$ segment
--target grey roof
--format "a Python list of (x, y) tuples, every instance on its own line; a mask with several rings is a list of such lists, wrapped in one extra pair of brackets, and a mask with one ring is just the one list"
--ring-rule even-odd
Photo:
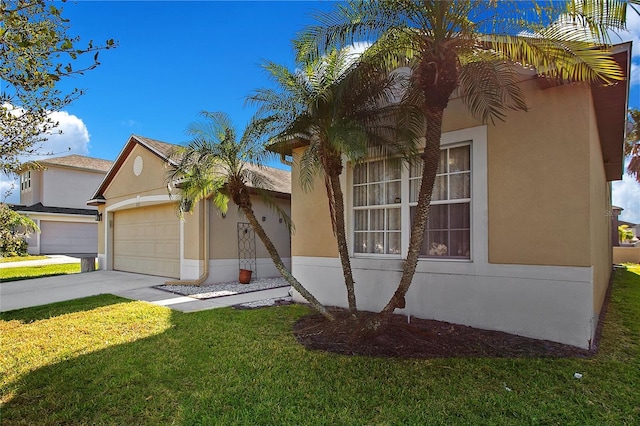
[[(259, 167), (255, 165), (247, 163), (246, 166), (249, 170), (260, 172), (265, 178), (265, 186), (263, 189), (286, 194), (291, 194), (291, 172), (266, 166)], [(252, 186), (250, 182), (248, 186)]]
[(48, 213), (60, 214), (75, 215), (96, 215), (97, 210), (93, 209), (76, 208), (54, 207), (44, 206), (42, 203), (38, 203), (30, 206), (18, 205), (12, 205), (11, 208), (18, 212)]
[(26, 164), (30, 164), (36, 163), (44, 166), (49, 165), (60, 166), (105, 172), (109, 170), (113, 163), (112, 161), (73, 154), (64, 156), (49, 158)]

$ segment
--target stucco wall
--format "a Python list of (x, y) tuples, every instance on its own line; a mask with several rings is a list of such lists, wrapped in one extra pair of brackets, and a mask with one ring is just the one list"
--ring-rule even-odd
[(310, 191), (303, 190), (300, 185), (300, 172), (298, 167), (300, 155), (304, 152), (304, 148), (297, 148), (294, 153), (294, 167), (292, 167), (292, 201), (291, 212), (295, 230), (292, 239), (292, 255), (298, 256), (338, 257), (336, 240), (332, 229), (326, 192), (323, 177), (318, 175)]
[(42, 183), (42, 203), (46, 206), (93, 209), (95, 207), (87, 206), (86, 202), (91, 198), (104, 177), (106, 173), (59, 167), (48, 166), (43, 172)]
[[(609, 283), (612, 267), (611, 219), (608, 213), (611, 209), (611, 188), (606, 179), (600, 142), (596, 123), (593, 117), (588, 123), (590, 132), (589, 146), (590, 158), (589, 166), (590, 170), (590, 230), (589, 234), (591, 262), (593, 271), (593, 321), (597, 322), (604, 300)], [(595, 114), (593, 103), (589, 103), (591, 118)]]
[[(210, 254), (210, 259), (238, 259), (238, 241), (237, 224), (241, 222), (246, 224), (247, 220), (242, 212), (230, 201), (226, 217), (223, 217), (221, 213), (212, 208), (210, 218), (211, 239)], [(290, 236), (284, 221), (280, 223), (277, 213), (267, 206), (257, 197), (252, 197), (253, 210), (256, 217), (267, 233), (282, 258), (287, 258), (291, 256)], [(264, 245), (256, 234), (256, 258), (268, 258), (269, 255)], [(274, 201), (290, 216), (290, 200), (278, 199)], [(265, 220), (261, 221), (263, 216)]]
[(489, 259), (490, 263), (505, 264), (591, 266), (589, 224), (590, 192), (589, 186), (590, 160), (589, 140), (591, 104), (590, 91), (581, 87), (569, 86), (538, 90), (535, 81), (525, 84), (529, 112), (510, 112), (505, 123), (489, 126), (488, 139)]
[[(20, 190), (20, 186), (17, 187), (20, 192), (20, 204), (23, 205), (30, 206), (37, 203), (42, 202), (42, 180), (43, 172), (40, 170), (31, 170), (31, 187), (24, 191)], [(20, 185), (20, 182), (17, 183)]]
[(184, 220), (183, 228), (184, 238), (184, 259), (201, 260), (204, 258), (204, 239), (202, 239), (204, 222), (204, 203), (198, 203), (194, 208), (192, 213), (184, 213)]

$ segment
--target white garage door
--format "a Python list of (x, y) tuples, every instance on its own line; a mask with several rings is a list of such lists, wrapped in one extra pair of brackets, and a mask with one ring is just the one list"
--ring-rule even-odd
[(124, 210), (115, 212), (113, 219), (113, 262), (115, 270), (178, 278), (180, 269), (179, 258), (179, 222), (173, 205), (157, 206)]
[(78, 223), (68, 222), (46, 221), (40, 220), (40, 254), (96, 254), (98, 246), (98, 229), (96, 223)]

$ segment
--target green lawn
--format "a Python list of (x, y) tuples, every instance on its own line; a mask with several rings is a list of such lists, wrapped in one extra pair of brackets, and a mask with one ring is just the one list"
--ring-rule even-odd
[(0, 268), (0, 282), (15, 281), (19, 280), (35, 278), (65, 274), (78, 273), (81, 271), (81, 267), (80, 263), (73, 263), (71, 264), (59, 264), (36, 266), (31, 266), (4, 268)]
[(45, 259), (48, 257), (46, 256), (35, 256), (27, 255), (29, 256), (24, 256), (4, 257), (0, 257), (0, 263), (17, 262), (31, 260), (38, 260)]
[[(369, 425), (374, 424), (565, 425), (638, 425), (640, 411), (640, 265), (616, 273), (616, 279), (598, 355), (590, 359), (451, 359), (411, 360), (352, 357), (309, 351), (297, 344), (291, 333), (292, 323), (310, 310), (298, 305), (239, 312), (229, 308), (186, 314), (141, 302), (131, 302), (109, 295), (0, 314), (0, 396), (3, 424), (168, 424)], [(582, 379), (573, 378), (576, 372), (583, 374)]]

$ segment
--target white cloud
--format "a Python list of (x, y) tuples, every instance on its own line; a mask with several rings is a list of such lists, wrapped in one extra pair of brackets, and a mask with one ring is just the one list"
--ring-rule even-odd
[(624, 209), (619, 219), (634, 223), (640, 223), (640, 183), (636, 182), (634, 178), (626, 174), (626, 168), (630, 160), (627, 160), (625, 164), (625, 172), (622, 181), (613, 182), (612, 186), (613, 190), (612, 199), (613, 204)]
[(640, 15), (632, 9), (629, 4), (627, 7), (627, 29), (628, 30), (616, 33), (611, 33), (611, 41), (614, 43), (630, 41), (633, 41), (632, 52), (632, 59), (630, 81), (632, 85), (640, 84)]
[[(76, 154), (85, 155), (89, 153), (89, 144), (90, 136), (85, 124), (81, 119), (64, 111), (59, 112), (53, 112), (51, 115), (52, 120), (60, 124), (53, 130), (54, 134), (49, 135), (39, 150), (39, 154), (38, 158), (46, 158), (54, 156), (59, 156), (71, 154)], [(58, 130), (62, 130), (62, 134), (56, 133)]]
[[(41, 143), (37, 151), (37, 155), (21, 157), (22, 161), (40, 160), (48, 158), (68, 155), (72, 154), (87, 155), (89, 152), (89, 146), (90, 136), (87, 127), (81, 119), (64, 111), (59, 112), (53, 112), (51, 115), (52, 120), (60, 124), (55, 129), (51, 131), (55, 133), (47, 136), (47, 140)], [(19, 194), (17, 180), (2, 174), (0, 177), (0, 201), (17, 204), (19, 201)], [(8, 198), (3, 199), (7, 190), (12, 189), (10, 185), (14, 185), (12, 193)], [(56, 133), (58, 130), (62, 130), (62, 134)]]

